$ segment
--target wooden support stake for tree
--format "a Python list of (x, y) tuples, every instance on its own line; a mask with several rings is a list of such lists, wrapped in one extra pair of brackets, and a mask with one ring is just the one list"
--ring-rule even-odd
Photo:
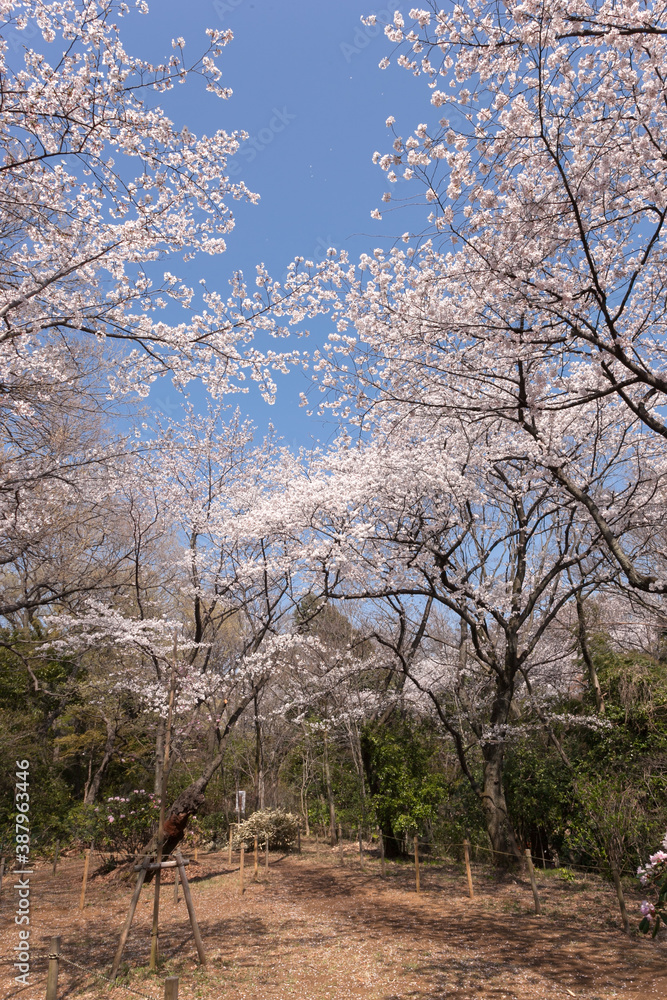
[(414, 837), (414, 850), (415, 872), (416, 890), (417, 894), (420, 894), (420, 879), (419, 856), (419, 840), (417, 834)]
[(194, 850), (194, 859), (195, 863), (198, 863), (198, 845), (199, 844), (195, 843)]
[(52, 871), (52, 875), (55, 876), (57, 867), (59, 852), (60, 841), (58, 839), (56, 842)]
[(232, 868), (232, 850), (233, 832), (233, 828), (234, 824), (230, 822), (229, 827), (229, 832), (228, 855), (228, 867)]
[(164, 982), (164, 1000), (178, 1000), (179, 977), (167, 977)]
[(177, 867), (175, 871), (174, 890), (174, 904), (178, 904), (179, 900), (179, 894), (178, 890), (179, 884), (179, 873)]
[(300, 826), (297, 830), (297, 850), (298, 854), (301, 854), (301, 833)]
[(534, 911), (536, 915), (541, 915), (541, 910), (534, 868), (530, 849), (528, 847), (525, 852), (528, 870), (534, 901)]
[[(176, 673), (178, 658), (178, 650), (177, 629), (174, 634), (173, 656), (170, 673), (170, 681), (167, 718), (162, 769), (156, 864), (161, 867), (162, 859), (163, 846), (165, 839), (164, 830), (167, 788), (168, 784), (170, 748), (173, 712), (176, 686)], [(155, 877), (153, 913), (151, 937), (151, 947), (149, 967), (150, 971), (156, 971), (159, 959), (159, 903), (161, 880), (161, 868), (158, 866)]]
[(344, 855), (342, 833), (342, 827), (340, 823), (338, 825), (338, 842), (340, 863), (344, 865)]
[(381, 877), (384, 879), (386, 876), (385, 855), (384, 848), (384, 843), (383, 834), (382, 830), (378, 828), (378, 839), (380, 855), (381, 869)]
[(253, 876), (256, 881), (258, 877), (258, 837), (259, 836), (255, 835), (254, 840), (254, 871)]
[(360, 865), (363, 869), (364, 861), (363, 847), (362, 836), (362, 829), (360, 824), (358, 831), (358, 840), (360, 861)]
[[(149, 966), (149, 971), (156, 971), (159, 960), (159, 905), (161, 881), (161, 868), (158, 868), (155, 874), (154, 893), (152, 922), (151, 935), (151, 946)], [(158, 855), (161, 858), (161, 849)]]
[(240, 866), (239, 870), (240, 884), (240, 892), (242, 896), (244, 892), (244, 862), (245, 846), (243, 841), (240, 846)]
[(137, 881), (128, 912), (125, 923), (122, 930), (119, 944), (112, 967), (110, 979), (114, 980), (118, 972), (124, 949), (127, 939), (140, 894), (147, 872), (147, 867), (150, 862), (149, 857), (145, 858), (138, 876)]
[(467, 838), (463, 841), (464, 847), (464, 852), (468, 889), (468, 894), (470, 899), (474, 898), (474, 894), (471, 871), (469, 848), (469, 842)]
[(174, 856), (178, 864), (178, 869), (180, 876), (189, 917), (201, 966), (206, 964), (206, 958), (203, 943), (197, 921), (189, 885), (185, 870), (182, 856), (180, 850), (175, 850)]
[(57, 1000), (57, 993), (61, 936), (53, 936), (50, 941), (48, 960), (48, 968), (46, 992), (46, 1000)]
[(629, 922), (620, 875), (616, 862), (610, 858), (610, 865), (614, 882), (625, 933), (629, 935)]
[(265, 870), (268, 875), (269, 869), (269, 838), (267, 834), (265, 842)]
[(83, 911), (85, 903), (85, 898), (87, 882), (89, 867), (90, 857), (92, 850), (92, 844), (91, 847), (86, 850), (85, 855), (84, 868), (81, 892), (79, 906), (79, 910)]

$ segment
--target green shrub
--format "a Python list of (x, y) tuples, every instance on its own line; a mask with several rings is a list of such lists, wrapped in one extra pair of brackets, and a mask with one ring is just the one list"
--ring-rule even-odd
[(131, 791), (124, 796), (113, 796), (98, 805), (79, 805), (70, 814), (73, 840), (88, 844), (93, 841), (97, 848), (115, 853), (135, 854), (148, 841), (157, 828), (159, 817), (159, 799), (151, 793), (146, 793), (143, 789)]

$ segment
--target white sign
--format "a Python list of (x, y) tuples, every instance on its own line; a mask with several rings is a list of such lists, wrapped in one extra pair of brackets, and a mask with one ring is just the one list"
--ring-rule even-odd
[(236, 811), (237, 815), (245, 815), (246, 794), (245, 790), (236, 790)]

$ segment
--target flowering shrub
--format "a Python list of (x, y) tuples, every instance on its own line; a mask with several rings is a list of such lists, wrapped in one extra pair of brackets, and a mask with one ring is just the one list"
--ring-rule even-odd
[(72, 817), (74, 834), (77, 838), (86, 842), (94, 842), (97, 848), (115, 853), (125, 853), (132, 854), (142, 847), (157, 829), (159, 818), (159, 797), (142, 789), (135, 789), (124, 796), (113, 796), (98, 805), (85, 805), (78, 808)]
[(254, 813), (235, 830), (233, 841), (234, 849), (239, 849), (242, 843), (248, 850), (253, 843), (255, 835), (259, 838), (260, 843), (264, 843), (268, 835), (270, 849), (286, 850), (296, 840), (299, 824), (299, 820), (296, 816), (281, 809), (266, 809)]
[(652, 889), (657, 895), (657, 902), (643, 901), (641, 905), (642, 919), (639, 925), (639, 930), (644, 933), (652, 932), (653, 938), (657, 934), (661, 921), (667, 925), (667, 850), (667, 833), (662, 842), (663, 849), (650, 856), (647, 864), (638, 868), (637, 872), (641, 885)]

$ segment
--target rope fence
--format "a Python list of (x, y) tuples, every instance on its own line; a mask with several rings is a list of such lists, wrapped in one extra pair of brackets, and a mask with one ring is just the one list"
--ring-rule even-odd
[[(476, 845), (475, 851), (481, 850), (494, 856), (507, 857), (516, 862), (525, 861), (533, 898), (535, 916), (541, 916), (541, 906), (536, 875), (531, 850), (528, 848), (523, 851), (523, 857), (518, 853), (500, 851)], [(608, 864), (613, 880), (624, 930), (627, 935), (630, 930), (630, 925), (621, 878), (625, 874), (636, 877), (634, 870), (619, 867), (613, 860), (608, 859)], [(466, 838), (462, 844), (455, 843), (450, 846), (463, 848), (469, 899), (474, 898), (474, 892), (470, 859), (470, 845)], [(418, 895), (421, 891), (419, 842), (417, 835), (413, 838), (415, 890)], [(595, 872), (602, 875), (603, 866), (569, 864), (565, 866), (553, 866), (552, 871), (577, 869), (586, 872)], [(381, 876), (385, 879), (384, 847), (382, 833), (378, 830), (378, 845), (380, 850), (381, 868)], [(435, 855), (428, 855), (428, 862), (447, 862), (453, 859)], [(342, 860), (342, 844), (339, 825), (339, 845)], [(363, 869), (363, 858), (360, 838), (360, 860)], [(542, 870), (546, 870), (543, 857), (543, 866)], [(371, 844), (374, 839), (371, 834)]]
[(145, 1000), (178, 1000), (179, 977), (169, 977), (164, 980), (164, 992), (161, 996), (145, 993), (116, 979), (111, 978), (81, 965), (75, 961), (64, 956), (61, 951), (61, 937), (53, 937), (50, 942), (45, 1000), (57, 1000), (59, 971), (62, 964), (72, 967), (85, 974), (86, 978), (92, 978), (106, 983), (115, 989), (119, 989)]

